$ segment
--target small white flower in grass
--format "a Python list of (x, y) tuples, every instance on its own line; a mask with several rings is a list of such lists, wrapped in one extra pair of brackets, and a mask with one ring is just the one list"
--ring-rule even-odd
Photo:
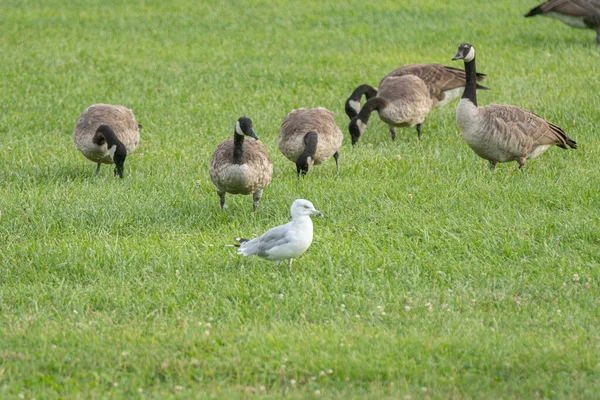
[(177, 391), (181, 391), (185, 388), (183, 386), (177, 385), (176, 387), (175, 385), (175, 390)]
[(291, 386), (296, 386), (296, 382), (297, 383), (295, 379), (291, 379), (289, 382)]
[(566, 282), (563, 282), (562, 287), (563, 289), (567, 287), (567, 286)]
[(210, 336), (210, 332), (207, 330), (204, 332), (204, 336), (208, 338)]
[(345, 304), (342, 303), (340, 306), (341, 310), (344, 311), (346, 307)]
[(428, 389), (425, 387), (421, 387), (421, 391), (423, 392), (427, 392)]
[(360, 319), (361, 317), (358, 313), (357, 315), (356, 313), (355, 318)]
[(561, 314), (561, 310), (559, 309), (557, 309), (557, 314)]
[(211, 323), (207, 323), (204, 325), (208, 328), (211, 328), (212, 327)]
[(178, 269), (175, 271), (175, 274), (178, 278), (180, 275), (180, 271)]
[(56, 350), (57, 346), (53, 344), (52, 346), (51, 344), (51, 349), (54, 350)]
[(322, 377), (326, 376), (326, 375), (325, 371), (321, 370), (319, 375)]
[(22, 393), (19, 393), (18, 396), (20, 399), (24, 399), (25, 397), (26, 396)]
[(125, 357), (129, 354), (128, 353), (127, 351), (123, 351), (121, 354), (122, 357)]
[(280, 294), (279, 295), (279, 299), (282, 300), (284, 299), (284, 294), (282, 293)]
[(321, 391), (317, 389), (316, 391), (315, 389), (314, 395), (316, 396), (320, 396), (321, 392)]
[(113, 386), (116, 387), (120, 386), (119, 385), (118, 382), (113, 382)]
[(410, 400), (412, 398), (411, 395), (408, 394), (404, 396), (404, 400)]
[(74, 308), (73, 313), (77, 315), (78, 313), (79, 312), (75, 309)]
[(329, 375), (333, 374), (333, 370), (332, 369), (328, 369), (327, 372)]
[(311, 379), (311, 380), (316, 381), (317, 377), (316, 376), (312, 376)]
[(137, 389), (138, 393), (142, 393), (143, 392), (143, 388), (139, 388)]
[(575, 274), (574, 274), (572, 279), (574, 282), (578, 282), (580, 279), (579, 275), (577, 273)]
[(490, 327), (490, 331), (493, 332), (496, 330), (492, 327)]
[(404, 308), (406, 312), (410, 312), (411, 311), (411, 307), (407, 305), (404, 307)]
[(265, 386), (261, 386), (259, 387), (260, 391), (264, 391), (262, 392), (266, 391), (266, 387)]

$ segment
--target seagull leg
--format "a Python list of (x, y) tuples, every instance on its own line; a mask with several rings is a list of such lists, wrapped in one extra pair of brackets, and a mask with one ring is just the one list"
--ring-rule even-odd
[(101, 165), (101, 163), (97, 163), (97, 167), (95, 173), (95, 175), (98, 175), (100, 171)]
[(259, 190), (253, 194), (253, 206), (254, 214), (255, 216), (258, 208), (259, 202), (259, 201), (262, 195), (262, 190)]
[(525, 162), (526, 158), (524, 157), (522, 157), (517, 160), (517, 161), (519, 164), (519, 169), (522, 171), (524, 171), (525, 166)]
[(390, 131), (391, 137), (391, 138), (394, 142), (396, 138), (396, 132), (394, 127), (390, 125), (388, 125), (388, 130)]
[(290, 270), (291, 270), (293, 259), (294, 258), (290, 258), (288, 261), (288, 266)]
[(493, 171), (495, 169), (496, 165), (496, 161), (490, 161), (489, 164), (489, 169)]
[(333, 156), (335, 160), (336, 164), (337, 172), (338, 176), (340, 174), (339, 159), (339, 153), (337, 152), (335, 152)]
[(421, 134), (422, 124), (417, 124), (416, 127), (418, 135), (418, 140), (421, 140)]

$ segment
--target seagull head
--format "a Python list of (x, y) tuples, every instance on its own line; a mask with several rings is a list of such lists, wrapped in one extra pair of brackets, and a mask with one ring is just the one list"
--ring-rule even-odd
[(298, 199), (293, 202), (291, 209), (291, 214), (293, 218), (304, 216), (308, 216), (313, 215), (323, 216), (323, 213), (315, 209), (313, 205), (310, 201), (303, 199)]

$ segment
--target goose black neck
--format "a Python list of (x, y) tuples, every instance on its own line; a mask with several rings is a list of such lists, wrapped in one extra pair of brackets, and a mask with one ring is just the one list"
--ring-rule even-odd
[(351, 95), (349, 99), (350, 100), (360, 101), (361, 98), (364, 94), (367, 100), (376, 96), (377, 94), (377, 90), (371, 86), (367, 84), (362, 84), (355, 89)]
[(242, 164), (243, 158), (243, 152), (244, 136), (240, 135), (236, 133), (234, 133), (234, 142), (233, 163), (236, 164)]
[(305, 145), (305, 149), (303, 153), (300, 157), (304, 154), (307, 158), (309, 156), (313, 158), (316, 152), (318, 141), (318, 135), (315, 131), (311, 131), (306, 134), (304, 138)]
[(119, 139), (111, 127), (107, 125), (101, 125), (97, 130), (94, 136), (93, 140), (95, 144), (102, 145), (106, 140), (107, 147), (110, 148), (116, 145), (117, 151), (121, 151), (125, 150), (125, 146)]
[(366, 124), (371, 114), (375, 110), (379, 111), (384, 108), (388, 104), (387, 100), (381, 97), (373, 97), (366, 102), (360, 111), (356, 118), (360, 120)]
[(466, 83), (462, 98), (470, 100), (477, 107), (477, 100), (476, 96), (477, 82), (476, 68), (475, 57), (470, 62), (465, 61), (465, 65)]

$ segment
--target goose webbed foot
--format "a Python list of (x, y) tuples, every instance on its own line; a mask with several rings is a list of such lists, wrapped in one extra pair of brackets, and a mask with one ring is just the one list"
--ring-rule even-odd
[(525, 162), (526, 158), (524, 157), (522, 157), (517, 160), (517, 161), (519, 165), (519, 169), (522, 171), (524, 171), (525, 167)]
[(490, 161), (489, 164), (489, 169), (492, 171), (494, 171), (496, 166), (497, 161)]
[(221, 194), (219, 192), (220, 200), (220, 206), (223, 211), (227, 206), (225, 202), (225, 193)]

